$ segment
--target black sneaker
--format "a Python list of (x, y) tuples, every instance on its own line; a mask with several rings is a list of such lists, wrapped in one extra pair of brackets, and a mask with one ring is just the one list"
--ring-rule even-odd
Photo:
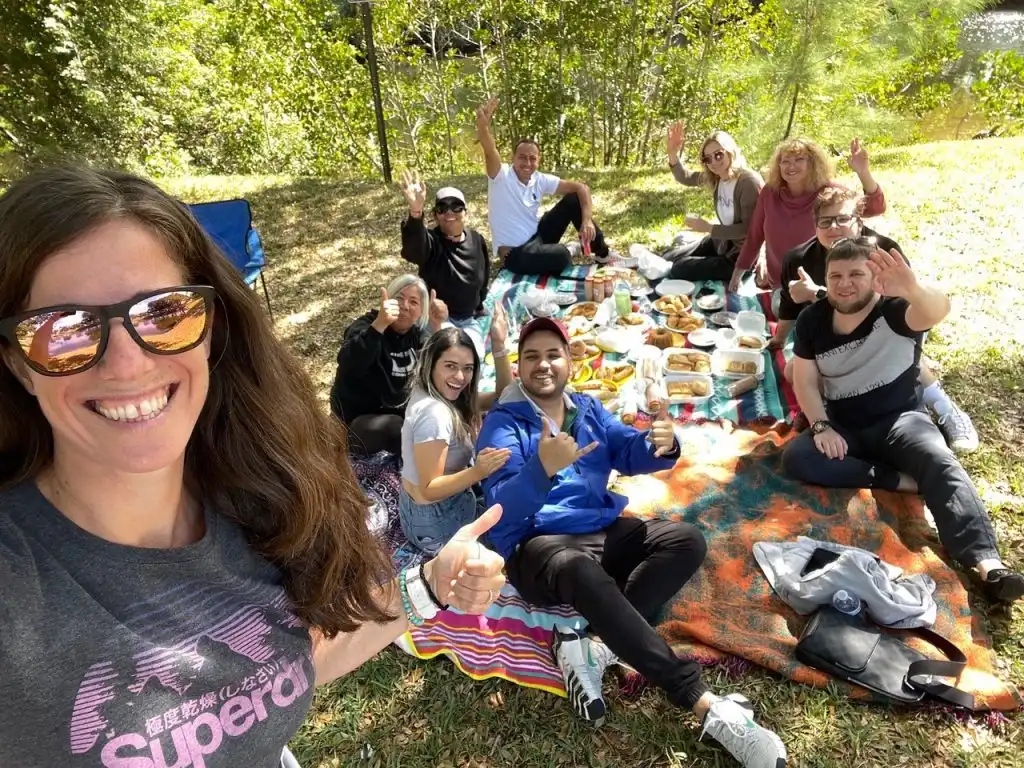
[(1024, 575), (1005, 568), (999, 568), (989, 572), (982, 584), (985, 595), (989, 600), (994, 602), (1011, 603), (1024, 596)]

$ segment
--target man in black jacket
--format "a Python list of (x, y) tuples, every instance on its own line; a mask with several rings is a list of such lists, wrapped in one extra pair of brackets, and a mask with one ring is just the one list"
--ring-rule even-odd
[(484, 314), (483, 300), (486, 296), (490, 273), (489, 250), (486, 240), (479, 232), (465, 227), (467, 210), (466, 200), (462, 192), (454, 187), (445, 187), (437, 191), (433, 212), (438, 226), (428, 229), (424, 223), (426, 188), (416, 175), (406, 172), (404, 176), (404, 193), (409, 205), (409, 214), (401, 226), (403, 259), (418, 266), (418, 274), (448, 307), (451, 322), (460, 328), (460, 321), (467, 321)]
[[(863, 225), (864, 198), (856, 191), (842, 187), (826, 187), (820, 192), (813, 205), (816, 236), (788, 252), (784, 257), (781, 275), (781, 293), (777, 327), (771, 345), (783, 347), (802, 309), (824, 299), (825, 294), (827, 254), (835, 243), (846, 238), (871, 237), (883, 251), (904, 253), (897, 243)], [(958, 407), (946, 393), (928, 361), (922, 358), (920, 365), (923, 402), (936, 419), (939, 428), (951, 448), (958, 453), (969, 453), (978, 447), (978, 435), (968, 414)], [(792, 363), (784, 370), (787, 380), (792, 381)]]

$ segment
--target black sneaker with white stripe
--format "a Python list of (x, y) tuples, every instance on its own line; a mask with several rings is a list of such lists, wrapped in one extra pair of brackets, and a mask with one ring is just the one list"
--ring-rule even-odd
[(562, 673), (570, 704), (577, 715), (590, 725), (600, 727), (605, 720), (606, 708), (601, 689), (604, 671), (609, 664), (615, 662), (615, 657), (603, 643), (594, 642), (574, 629), (556, 626), (552, 647), (554, 658)]

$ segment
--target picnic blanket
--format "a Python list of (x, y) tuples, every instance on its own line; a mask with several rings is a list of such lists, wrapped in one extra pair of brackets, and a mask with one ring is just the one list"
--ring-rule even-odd
[[(654, 477), (623, 478), (620, 489), (630, 497), (630, 514), (655, 515), (688, 521), (701, 528), (709, 546), (704, 565), (667, 608), (658, 627), (680, 655), (710, 660), (732, 655), (767, 668), (797, 682), (822, 687), (832, 682), (844, 687), (852, 697), (865, 698), (864, 692), (795, 661), (795, 644), (809, 617), (801, 617), (774, 594), (752, 555), (752, 545), (761, 540), (790, 541), (800, 535), (868, 549), (909, 574), (925, 573), (935, 579), (938, 616), (933, 629), (959, 647), (970, 660), (959, 686), (975, 695), (980, 709), (1009, 710), (1021, 706), (1021, 698), (1011, 684), (1001, 682), (994, 674), (994, 657), (988, 636), (972, 615), (961, 576), (941, 558), (944, 554), (918, 497), (899, 493), (821, 489), (790, 480), (781, 472), (781, 448), (792, 435), (790, 430), (757, 431), (707, 426), (683, 430), (688, 439), (676, 468)], [(942, 656), (924, 643), (918, 649), (936, 659)]]
[[(763, 381), (756, 389), (732, 399), (725, 390), (732, 381), (715, 378), (715, 395), (705, 403), (697, 405), (673, 405), (671, 411), (673, 416), (683, 423), (726, 420), (738, 425), (755, 424), (770, 426), (783, 422), (792, 423), (799, 409), (792, 389), (784, 379), (783, 372), (790, 350), (775, 350), (765, 353), (765, 373)], [(475, 329), (481, 338), (486, 338), (494, 306), (500, 301), (508, 314), (513, 328), (519, 327), (530, 318), (519, 299), (527, 290), (536, 287), (574, 294), (583, 301), (586, 275), (597, 267), (590, 266), (571, 266), (557, 276), (522, 275), (501, 269), (495, 277), (484, 303), (488, 315), (475, 320)], [(720, 281), (696, 283), (695, 293), (708, 288), (725, 298), (727, 310), (735, 312), (746, 310), (760, 312), (765, 315), (769, 330), (774, 330), (775, 321), (771, 313), (770, 293), (754, 295), (726, 293), (724, 285)], [(481, 377), (483, 387), (493, 389), (494, 366), (485, 362)], [(642, 428), (647, 425), (641, 412), (637, 425)], [(599, 357), (592, 365), (599, 366), (603, 361)], [(484, 346), (489, 352), (489, 338)]]
[[(735, 671), (752, 662), (795, 681), (821, 687), (833, 682), (856, 698), (866, 699), (864, 692), (796, 662), (794, 648), (807, 618), (800, 616), (775, 595), (753, 558), (752, 545), (760, 540), (794, 540), (800, 535), (865, 548), (909, 573), (926, 573), (936, 581), (937, 620), (934, 629), (964, 651), (970, 661), (959, 686), (975, 694), (980, 709), (1011, 710), (1022, 705), (1018, 691), (994, 676), (994, 657), (988, 637), (972, 616), (961, 578), (940, 556), (941, 547), (926, 520), (920, 498), (904, 494), (812, 488), (786, 478), (781, 471), (781, 448), (790, 436), (789, 429), (758, 431), (708, 423), (684, 428), (683, 457), (672, 471), (618, 480), (616, 489), (630, 497), (629, 514), (686, 520), (700, 527), (708, 543), (708, 555), (704, 565), (664, 611), (658, 626), (678, 654), (706, 665), (720, 664)], [(495, 677), (565, 697), (564, 683), (549, 651), (554, 623), (584, 628), (587, 622), (567, 607), (542, 608), (525, 603), (509, 585), (483, 617), (471, 617), (447, 610), (421, 627), (413, 627), (398, 643), (407, 653), (425, 659), (445, 655), (474, 680)], [(397, 501), (400, 484), (396, 458), (383, 454), (353, 461), (360, 482), (373, 503), (371, 526), (391, 552), (396, 570), (416, 564), (423, 555), (407, 544), (397, 523)]]
[[(562, 696), (566, 695), (562, 676), (551, 655), (551, 642), (555, 623), (583, 629), (588, 623), (568, 606), (542, 608), (526, 603), (512, 586), (506, 585), (495, 602), (483, 616), (469, 616), (453, 610), (443, 611), (433, 620), (420, 627), (413, 627), (396, 643), (407, 653), (423, 660), (445, 655), (466, 675), (475, 679), (500, 678), (527, 687), (540, 689)], [(373, 457), (352, 460), (361, 485), (371, 501), (370, 528), (388, 548), (396, 571), (416, 565), (422, 560), (424, 554), (407, 543), (398, 521), (397, 501), (400, 488), (400, 477), (396, 457), (383, 452)]]

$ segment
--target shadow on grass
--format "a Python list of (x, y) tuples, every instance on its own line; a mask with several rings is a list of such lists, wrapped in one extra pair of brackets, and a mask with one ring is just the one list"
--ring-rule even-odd
[[(391, 648), (351, 676), (318, 692), (314, 707), (291, 746), (303, 766), (364, 765), (422, 768), (447, 765), (515, 766), (734, 766), (732, 759), (710, 739), (698, 741), (700, 726), (692, 715), (670, 706), (659, 690), (647, 689), (637, 696), (626, 696), (617, 684), (616, 672), (606, 673), (604, 689), (610, 712), (605, 726), (596, 731), (582, 724), (571, 712), (565, 699), (496, 680), (473, 681), (461, 675), (448, 660), (416, 661)], [(741, 691), (755, 704), (757, 720), (776, 730), (786, 744), (793, 764), (802, 766), (885, 765), (896, 743), (904, 765), (950, 765), (950, 749), (942, 735), (954, 723), (948, 715), (858, 703), (841, 696), (836, 688), (817, 689), (795, 684), (758, 670), (736, 679), (719, 667), (705, 671), (705, 680), (715, 692)]]

